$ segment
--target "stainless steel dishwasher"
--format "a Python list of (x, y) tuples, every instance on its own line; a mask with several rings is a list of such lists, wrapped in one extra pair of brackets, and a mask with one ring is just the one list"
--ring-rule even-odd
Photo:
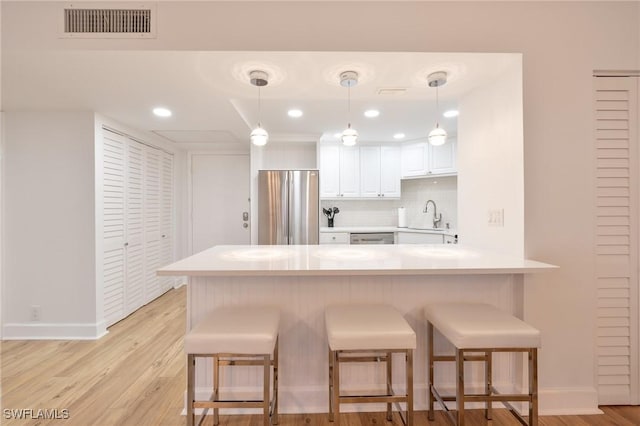
[(350, 233), (350, 244), (354, 245), (359, 244), (394, 244), (394, 232), (385, 232), (383, 233)]

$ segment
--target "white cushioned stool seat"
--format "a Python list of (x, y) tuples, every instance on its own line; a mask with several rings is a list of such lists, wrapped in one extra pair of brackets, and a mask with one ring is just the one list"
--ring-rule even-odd
[(457, 348), (539, 348), (541, 344), (541, 338), (539, 330), (505, 312), (487, 304), (471, 303), (444, 303), (425, 306), (424, 310), (425, 318)]
[(225, 307), (217, 309), (201, 320), (185, 337), (184, 342), (185, 352), (189, 354), (212, 354), (217, 353), (240, 354), (269, 354), (273, 352), (277, 340), (280, 315), (278, 308), (261, 306), (244, 306), (242, 307)]
[(375, 350), (398, 349), (416, 349), (416, 336), (414, 331), (399, 312), (391, 306), (385, 305), (335, 305), (325, 308), (325, 320), (330, 350), (353, 350), (366, 349)]

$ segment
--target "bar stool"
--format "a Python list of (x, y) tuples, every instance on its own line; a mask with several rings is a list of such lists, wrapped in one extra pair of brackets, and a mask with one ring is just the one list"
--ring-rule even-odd
[[(537, 357), (537, 350), (541, 345), (541, 336), (538, 330), (517, 318), (490, 305), (471, 303), (444, 303), (425, 306), (424, 313), (427, 321), (428, 359), (428, 387), (429, 420), (434, 420), (434, 397), (441, 404), (451, 422), (455, 425), (463, 426), (465, 422), (464, 402), (485, 402), (485, 417), (490, 421), (493, 401), (501, 401), (521, 423), (533, 426), (538, 426)], [(492, 356), (493, 352), (524, 352), (528, 354), (529, 389), (527, 394), (500, 394), (492, 384)], [(434, 362), (455, 360), (456, 370), (456, 396), (441, 396), (434, 386)], [(464, 394), (464, 361), (483, 361), (485, 365), (485, 392), (481, 394)], [(433, 343), (435, 327), (445, 338), (455, 346), (455, 356), (434, 355)], [(529, 403), (528, 423), (512, 405), (512, 401), (523, 401)], [(455, 401), (457, 406), (457, 417), (452, 414), (444, 401)]]
[[(416, 347), (416, 336), (414, 331), (399, 312), (390, 306), (382, 305), (337, 305), (326, 307), (325, 318), (329, 349), (329, 420), (339, 426), (340, 404), (357, 403), (387, 403), (387, 420), (391, 421), (392, 411), (392, 403), (396, 403), (400, 412), (399, 403), (405, 402), (407, 415), (405, 424), (413, 426), (413, 351)], [(387, 393), (382, 395), (340, 396), (340, 362), (378, 362), (386, 361)], [(395, 352), (405, 354), (406, 366), (406, 382), (407, 390), (405, 395), (395, 395), (392, 386), (392, 356)]]
[[(201, 424), (210, 407), (214, 409), (214, 425), (219, 425), (219, 408), (263, 408), (264, 425), (277, 424), (278, 416), (278, 332), (280, 314), (277, 308), (253, 306), (254, 307), (222, 307), (209, 314), (201, 321), (185, 336), (184, 344), (188, 359), (187, 366), (187, 425), (193, 426), (195, 422), (195, 409), (204, 408), (204, 413), (197, 424)], [(264, 366), (263, 395), (262, 400), (219, 400), (219, 369), (220, 365), (237, 366)], [(213, 358), (213, 392), (209, 401), (195, 401), (195, 359), (201, 357)], [(273, 366), (273, 399), (270, 398), (270, 370)]]

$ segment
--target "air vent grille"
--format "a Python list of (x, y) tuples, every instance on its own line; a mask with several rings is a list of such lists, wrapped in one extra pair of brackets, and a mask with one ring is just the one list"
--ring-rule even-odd
[(150, 34), (153, 32), (152, 21), (152, 10), (148, 9), (77, 9), (64, 9), (64, 32), (68, 34), (70, 33), (85, 34)]

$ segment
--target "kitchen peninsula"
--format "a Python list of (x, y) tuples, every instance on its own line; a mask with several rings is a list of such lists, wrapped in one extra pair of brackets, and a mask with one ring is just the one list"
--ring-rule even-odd
[[(343, 303), (386, 303), (394, 306), (402, 313), (417, 333), (418, 339), (414, 370), (415, 409), (426, 409), (425, 337), (426, 333), (422, 313), (423, 304), (443, 301), (473, 301), (489, 303), (520, 316), (522, 312), (523, 275), (553, 269), (553, 265), (476, 250), (459, 245), (398, 245), (241, 246), (216, 246), (158, 270), (159, 275), (188, 276), (187, 327), (191, 328), (208, 312), (218, 307), (230, 305), (275, 305), (281, 309), (279, 382), (281, 411), (291, 413), (327, 412), (328, 407), (327, 346), (324, 325), (324, 310), (327, 305)], [(381, 389), (384, 385), (384, 373), (378, 365), (346, 366), (342, 374), (349, 389)], [(246, 372), (223, 375), (223, 388), (235, 395), (260, 390), (261, 378), (259, 371), (244, 367)], [(518, 363), (501, 362), (498, 355), (493, 382), (499, 387), (519, 383)], [(211, 385), (211, 364), (204, 363), (197, 366), (196, 389), (206, 398)], [(453, 370), (442, 368), (435, 381), (446, 384), (453, 383)], [(436, 340), (436, 349), (445, 349), (446, 341)], [(399, 364), (394, 377), (404, 377)]]

